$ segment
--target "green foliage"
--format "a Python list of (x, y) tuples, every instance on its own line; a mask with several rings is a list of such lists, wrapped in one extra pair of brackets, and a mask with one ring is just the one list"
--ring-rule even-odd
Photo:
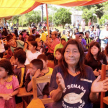
[(11, 21), (15, 24), (18, 22), (20, 26), (30, 26), (32, 22), (36, 23), (37, 25), (41, 20), (41, 18), (40, 11), (32, 11), (23, 15), (14, 16), (11, 20), (7, 21), (10, 22)]
[(102, 25), (104, 24), (107, 19), (108, 21), (108, 15), (103, 15), (100, 20), (99, 22), (101, 26)]
[[(49, 18), (49, 22), (52, 22), (52, 15), (49, 15), (48, 18)], [(47, 18), (45, 17), (44, 16), (43, 21), (46, 21), (47, 23)]]
[(89, 9), (84, 9), (83, 11), (82, 18), (85, 19), (86, 24), (88, 24), (89, 19), (93, 20), (92, 21), (92, 22), (96, 22), (96, 16), (93, 15), (94, 11), (93, 7), (92, 9), (88, 10)]
[(61, 24), (62, 24), (63, 27), (63, 29), (66, 23), (71, 24), (71, 13), (69, 12), (70, 11), (64, 8), (59, 8), (61, 9), (58, 9), (54, 16), (54, 22), (57, 26)]

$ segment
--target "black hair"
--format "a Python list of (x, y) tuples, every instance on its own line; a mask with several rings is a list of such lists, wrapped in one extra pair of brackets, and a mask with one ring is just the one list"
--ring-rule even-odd
[(100, 29), (99, 25), (97, 24), (96, 23), (96, 28)]
[(42, 27), (46, 29), (46, 26), (44, 26)]
[(18, 36), (18, 32), (16, 28), (14, 32), (14, 33), (16, 36), (17, 38)]
[(12, 67), (12, 66), (9, 60), (5, 59), (4, 59), (0, 61), (0, 67), (4, 68), (8, 73), (8, 75), (13, 75), (14, 73)]
[(93, 27), (94, 29), (94, 25), (91, 25), (90, 28)]
[(19, 63), (24, 64), (26, 59), (26, 52), (21, 49), (14, 51), (13, 55), (15, 58), (16, 59), (17, 57), (18, 61), (19, 62), (21, 62)]
[(35, 45), (37, 49), (37, 42), (35, 41), (30, 41), (30, 44), (34, 46), (35, 48)]
[(11, 35), (10, 33), (7, 37), (7, 41), (11, 40), (12, 39), (13, 39), (12, 33)]
[(28, 38), (29, 43), (31, 41), (35, 41), (35, 37), (32, 35), (31, 34)]
[(28, 36), (29, 36), (29, 32), (26, 32)]
[(18, 50), (23, 50), (23, 48), (19, 47), (18, 47), (14, 49), (14, 52)]
[(87, 32), (89, 33), (91, 32), (87, 30), (86, 32), (85, 30), (85, 36)]
[(36, 30), (37, 29), (32, 29), (32, 33), (34, 34)]
[(9, 49), (7, 48), (11, 47), (7, 44), (4, 45), (6, 51), (7, 50)]
[(79, 32), (79, 34), (84, 35), (84, 33), (83, 32)]
[(40, 69), (40, 72), (43, 68), (43, 64), (42, 60), (38, 59), (34, 59), (29, 63), (31, 63), (38, 69)]
[(41, 59), (45, 61), (49, 60), (48, 59), (46, 55), (44, 54), (40, 54), (37, 58), (37, 59)]

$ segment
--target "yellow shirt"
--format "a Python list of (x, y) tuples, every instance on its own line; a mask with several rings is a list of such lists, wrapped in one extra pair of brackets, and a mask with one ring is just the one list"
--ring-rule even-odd
[(42, 41), (46, 41), (46, 38), (48, 34), (47, 30), (46, 32), (44, 31), (41, 35), (41, 39)]
[(47, 67), (49, 68), (49, 72), (44, 75), (52, 75), (53, 69), (54, 68)]

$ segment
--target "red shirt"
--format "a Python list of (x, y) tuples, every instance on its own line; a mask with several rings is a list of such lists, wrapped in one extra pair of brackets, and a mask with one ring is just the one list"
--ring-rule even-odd
[(54, 53), (55, 46), (60, 43), (59, 39), (57, 37), (56, 40), (55, 38), (50, 46), (53, 50), (52, 51), (49, 47), (48, 49), (48, 53)]

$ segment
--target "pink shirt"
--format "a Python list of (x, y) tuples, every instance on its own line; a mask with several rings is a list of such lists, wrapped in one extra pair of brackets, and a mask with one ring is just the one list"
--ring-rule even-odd
[[(1, 84), (0, 82), (0, 93), (2, 94), (6, 94), (13, 93), (13, 91), (17, 89), (18, 87), (19, 89), (19, 84), (18, 80), (15, 76), (11, 75), (4, 84)], [(0, 98), (0, 108), (16, 108), (15, 97), (12, 97), (12, 98), (8, 100), (4, 100), (3, 98)]]
[(50, 53), (54, 53), (55, 46), (60, 43), (59, 39), (57, 38), (55, 39), (54, 39), (51, 45), (51, 47), (53, 50), (53, 51), (50, 49), (48, 49), (49, 54)]

